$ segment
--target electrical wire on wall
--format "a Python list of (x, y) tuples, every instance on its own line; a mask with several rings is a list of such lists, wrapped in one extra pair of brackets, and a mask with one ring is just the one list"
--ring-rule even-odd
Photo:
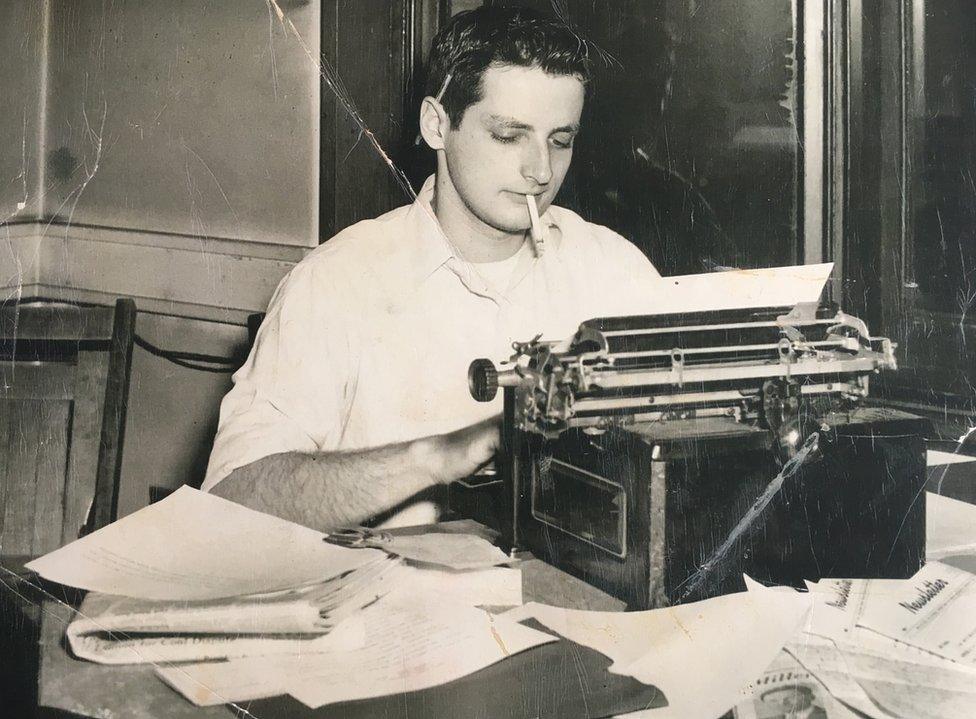
[(159, 357), (179, 366), (189, 369), (204, 372), (228, 374), (235, 372), (242, 362), (243, 357), (227, 357), (198, 353), (169, 350), (158, 347), (137, 334), (134, 337), (134, 344), (155, 356)]

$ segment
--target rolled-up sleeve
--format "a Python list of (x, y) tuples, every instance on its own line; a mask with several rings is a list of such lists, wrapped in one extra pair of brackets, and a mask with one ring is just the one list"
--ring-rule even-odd
[(320, 261), (298, 264), (279, 284), (246, 363), (233, 377), (233, 387), (221, 403), (219, 425), (202, 490), (209, 490), (234, 470), (264, 457), (279, 453), (329, 451), (339, 443), (355, 391), (358, 343), (347, 312), (352, 299), (337, 288), (335, 272), (326, 272)]

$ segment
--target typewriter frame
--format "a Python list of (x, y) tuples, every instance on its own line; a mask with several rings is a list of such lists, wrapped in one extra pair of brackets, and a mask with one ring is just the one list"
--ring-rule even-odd
[[(872, 372), (894, 366), (893, 343), (869, 336), (862, 322), (826, 307), (685, 316), (598, 319), (584, 324), (571, 342), (518, 344), (509, 369), (499, 372), (481, 362), (471, 365), (472, 394), (485, 398), (492, 383), (503, 388), (503, 434), (496, 481), (481, 491), (471, 484), (461, 493), (462, 512), (495, 523), (513, 548), (526, 550), (624, 600), (630, 608), (646, 608), (699, 599), (741, 589), (743, 572), (763, 581), (802, 586), (803, 580), (845, 576), (904, 578), (912, 575), (924, 562), (924, 420), (901, 412), (860, 406)], [(819, 457), (789, 482), (752, 527), (736, 540), (734, 552), (689, 593), (684, 588), (802, 442), (814, 430), (822, 436)], [(679, 352), (641, 348), (629, 352), (614, 338), (659, 337), (677, 332), (692, 349)], [(715, 331), (727, 336), (758, 329), (783, 335), (759, 346), (702, 344)], [(810, 333), (840, 327), (841, 333), (812, 345), (806, 338)], [(707, 368), (684, 362), (693, 355), (710, 355)], [(636, 357), (658, 365), (627, 366)]]

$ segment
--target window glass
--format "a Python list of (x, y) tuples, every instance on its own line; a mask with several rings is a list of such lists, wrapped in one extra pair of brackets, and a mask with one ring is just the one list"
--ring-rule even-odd
[(612, 227), (639, 244), (664, 274), (700, 272), (714, 265), (752, 267), (795, 263), (801, 243), (797, 202), (800, 193), (797, 109), (801, 98), (795, 48), (797, 3), (787, 0), (739, 0), (734, 3), (701, 2), (694, 0), (628, 0), (614, 3), (568, 3), (589, 35), (602, 49), (594, 91), (590, 99), (569, 188), (562, 201), (575, 205), (589, 218)]
[(976, 111), (976, 24), (973, 20), (973, 5), (967, 0), (940, 0), (925, 4), (923, 32), (915, 37), (924, 43), (924, 100), (921, 161), (916, 182), (913, 266), (919, 295), (919, 308), (967, 316), (976, 305)]

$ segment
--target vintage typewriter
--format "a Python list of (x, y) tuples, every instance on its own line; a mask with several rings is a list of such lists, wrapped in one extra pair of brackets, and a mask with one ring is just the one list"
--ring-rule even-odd
[(472, 362), (469, 373), (470, 390), (478, 401), (491, 401), (500, 388), (504, 394), (503, 445), (492, 476), (477, 478), (457, 486), (453, 499), (460, 512), (498, 525), (514, 550), (526, 550), (624, 600), (630, 608), (645, 608), (695, 600), (741, 589), (743, 572), (761, 581), (795, 585), (825, 577), (909, 577), (924, 561), (925, 419), (866, 403), (872, 374), (896, 367), (893, 342), (872, 336), (863, 322), (830, 306), (797, 307), (595, 319), (584, 323), (568, 342), (518, 342), (513, 356), (499, 366), (484, 358)]

